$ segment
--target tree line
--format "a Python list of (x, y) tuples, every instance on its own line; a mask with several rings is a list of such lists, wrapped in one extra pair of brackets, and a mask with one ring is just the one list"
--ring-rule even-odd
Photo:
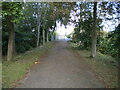
[[(96, 50), (101, 49), (101, 53), (108, 49), (103, 50), (103, 47), (110, 48), (110, 44), (109, 43), (107, 47), (106, 46), (102, 47), (103, 43), (107, 41), (112, 42), (113, 38), (114, 40), (114, 44), (113, 46), (117, 47), (118, 44), (117, 41), (119, 37), (118, 33), (119, 31), (119, 27), (118, 25), (117, 29), (110, 34), (111, 40), (108, 40), (108, 37), (104, 38), (103, 34), (105, 34), (102, 30), (103, 26), (100, 26), (104, 19), (105, 20), (109, 20), (118, 19), (120, 18), (113, 17), (113, 15), (117, 15), (119, 13), (119, 6), (120, 6), (119, 2), (68, 2), (58, 2), (60, 3), (54, 2), (25, 2), (27, 3), (21, 2), (2, 2), (2, 31), (3, 29), (2, 36), (2, 53), (3, 55), (7, 55), (7, 61), (10, 61), (16, 53), (23, 53), (28, 50), (32, 48), (38, 47), (42, 45), (45, 45), (45, 43), (50, 41), (54, 39), (55, 37), (55, 31), (57, 26), (57, 22), (59, 22), (65, 26), (69, 24), (69, 22), (75, 23), (75, 27), (72, 39), (76, 42), (81, 42), (80, 48), (91, 49), (91, 54), (90, 56), (94, 58), (96, 55)], [(75, 16), (79, 18), (78, 20), (72, 20), (70, 15), (72, 10), (73, 11), (77, 14)], [(111, 47), (112, 50), (113, 48), (115, 52), (118, 52), (118, 48), (115, 48)], [(111, 15), (112, 17), (107, 17), (107, 15)]]
[[(116, 58), (117, 59), (119, 59), (119, 50), (120, 40), (119, 42), (120, 36), (120, 27), (119, 20), (120, 8), (119, 10), (120, 3), (118, 2), (96, 2), (92, 3), (88, 2), (88, 3), (81, 2), (75, 7), (77, 7), (76, 10), (77, 12), (79, 9), (79, 13), (76, 13), (76, 16), (78, 16), (81, 18), (76, 22), (75, 23), (75, 27), (74, 32), (67, 36), (70, 37), (72, 34), (72, 41), (79, 44), (79, 49), (84, 49), (92, 51), (90, 57), (96, 57), (96, 51), (98, 51), (104, 54), (107, 54), (112, 56)], [(103, 30), (104, 25), (103, 24), (102, 25), (103, 21), (108, 21), (108, 25), (110, 23), (112, 22), (112, 25), (109, 27), (115, 27), (114, 29), (108, 32)], [(106, 24), (107, 26), (107, 23), (105, 23)], [(80, 15), (77, 15), (78, 14)]]
[(70, 12), (71, 6), (74, 3), (57, 3), (41, 2), (43, 3), (37, 2), (25, 2), (27, 3), (19, 2), (2, 2), (2, 13), (3, 37), (2, 47), (3, 51), (3, 55), (7, 55), (7, 61), (12, 60), (12, 59), (16, 52), (17, 53), (22, 53), (30, 49), (31, 48), (37, 47), (41, 45), (45, 45), (45, 43), (51, 41), (55, 34), (56, 23), (59, 22), (60, 22), (65, 25), (67, 24)]

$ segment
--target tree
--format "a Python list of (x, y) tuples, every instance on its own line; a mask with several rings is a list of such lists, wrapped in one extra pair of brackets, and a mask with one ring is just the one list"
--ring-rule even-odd
[(92, 42), (91, 53), (91, 57), (94, 58), (96, 57), (96, 46), (97, 34), (96, 27), (97, 23), (96, 25), (97, 21), (96, 23), (97, 17), (97, 2), (94, 2), (93, 15), (93, 25), (92, 38)]
[(6, 23), (7, 28), (9, 29), (8, 32), (9, 33), (8, 44), (7, 57), (7, 61), (9, 61), (13, 58), (14, 50), (15, 44), (14, 46), (15, 40), (14, 42), (15, 38), (14, 35), (15, 37), (14, 32), (15, 34), (14, 28), (15, 24), (19, 22), (19, 19), (22, 14), (21, 10), (22, 6), (22, 3), (18, 3), (8, 2), (10, 3), (3, 2), (2, 5), (3, 10), (2, 13), (3, 19), (7, 20)]
[[(93, 21), (91, 9), (92, 9), (92, 3), (84, 3), (80, 2), (77, 6), (74, 11), (76, 12), (76, 16), (79, 18), (81, 19), (79, 19), (74, 21), (76, 25), (75, 26), (76, 28), (74, 30), (73, 37), (74, 35), (73, 40), (75, 40), (75, 42), (79, 44), (79, 49), (88, 49), (86, 50), (90, 49), (91, 41), (91, 33), (93, 26)], [(77, 7), (77, 11), (76, 9)], [(81, 12), (78, 12), (79, 11)]]

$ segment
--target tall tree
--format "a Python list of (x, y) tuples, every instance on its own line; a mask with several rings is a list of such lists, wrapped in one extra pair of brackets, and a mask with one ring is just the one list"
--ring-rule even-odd
[(22, 3), (16, 3), (10, 2), (6, 3), (8, 2), (3, 2), (2, 5), (3, 10), (2, 13), (3, 19), (7, 20), (6, 23), (6, 27), (7, 25), (9, 35), (8, 42), (7, 58), (7, 61), (9, 61), (13, 58), (14, 54), (13, 56), (14, 52), (14, 48), (15, 46), (14, 44), (15, 40), (14, 42), (15, 38), (14, 35), (15, 37), (14, 32), (15, 34), (14, 27), (15, 23), (18, 23), (19, 19), (22, 14), (21, 10), (22, 8)]
[(94, 58), (96, 57), (96, 45), (97, 35), (96, 26), (97, 20), (96, 22), (97, 18), (97, 2), (94, 2), (93, 13), (93, 31), (91, 32), (92, 34), (92, 42), (91, 53), (91, 57)]
[[(38, 23), (37, 28), (37, 48), (39, 46), (40, 42), (40, 32), (41, 20), (41, 16), (42, 8), (41, 10), (42, 5), (41, 4), (43, 3), (37, 3), (37, 19), (38, 17), (37, 21), (37, 25)], [(41, 6), (41, 7), (40, 8), (40, 6)]]
[(8, 16), (8, 20), (7, 18), (8, 22), (8, 24), (9, 32), (8, 30), (9, 34), (8, 47), (7, 57), (7, 61), (11, 60), (13, 56), (14, 52), (14, 41), (15, 43), (14, 39), (15, 41), (14, 32), (15, 32), (14, 29), (14, 24), (11, 20), (14, 18), (12, 16)]

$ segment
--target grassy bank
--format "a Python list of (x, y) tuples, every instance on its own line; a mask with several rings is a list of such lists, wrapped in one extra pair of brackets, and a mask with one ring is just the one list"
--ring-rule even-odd
[(2, 87), (2, 63), (0, 61), (0, 90)]
[(23, 75), (27, 74), (26, 73), (31, 67), (32, 66), (34, 65), (34, 62), (40, 60), (42, 55), (45, 55), (52, 47), (52, 43), (47, 43), (45, 46), (36, 48), (32, 50), (18, 56), (17, 56), (12, 60), (8, 62), (6, 61), (3, 62), (2, 67), (3, 71), (2, 69), (2, 87), (5, 88), (10, 88), (14, 87), (14, 86), (18, 80), (23, 78)]
[(105, 82), (105, 85), (106, 83), (107, 87), (112, 88), (117, 88), (118, 86), (118, 68), (117, 68), (118, 66), (117, 61), (112, 57), (108, 55), (105, 55), (99, 52), (97, 52), (97, 55), (95, 59), (89, 58), (90, 56), (90, 51), (84, 50), (79, 50), (77, 49), (78, 45), (74, 43), (70, 43), (70, 45), (74, 48), (72, 49), (76, 49), (80, 56), (82, 56), (84, 59), (90, 66), (93, 71), (96, 72), (96, 73), (99, 78), (100, 79)]

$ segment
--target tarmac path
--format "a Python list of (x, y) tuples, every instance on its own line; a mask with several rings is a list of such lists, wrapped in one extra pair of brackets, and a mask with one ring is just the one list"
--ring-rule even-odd
[(25, 78), (20, 82), (23, 83), (16, 88), (103, 88), (105, 87), (103, 83), (97, 78), (96, 78), (94, 73), (92, 71), (88, 65), (81, 56), (79, 56), (77, 52), (75, 50), (71, 50), (71, 49), (67, 41), (56, 41), (54, 46), (50, 52), (40, 59), (40, 64), (35, 65), (30, 71), (26, 78)]

